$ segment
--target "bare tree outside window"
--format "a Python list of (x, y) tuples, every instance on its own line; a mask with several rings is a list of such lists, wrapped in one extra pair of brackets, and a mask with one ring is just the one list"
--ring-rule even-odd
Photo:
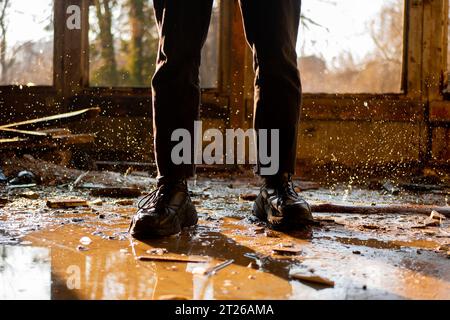
[(53, 0), (0, 0), (0, 85), (53, 85)]
[(299, 41), (297, 50), (299, 55), (299, 66), (303, 82), (304, 92), (319, 93), (395, 93), (401, 91), (401, 82), (403, 47), (403, 30), (404, 0), (363, 1), (359, 0), (302, 0), (303, 10), (302, 23), (299, 32)]
[[(94, 87), (149, 87), (155, 69), (158, 41), (157, 29), (153, 14), (153, 0), (93, 0), (89, 13), (90, 29), (89, 33), (90, 49), (90, 85)], [(215, 1), (211, 27), (207, 42), (202, 53), (201, 81), (202, 87), (217, 87), (219, 32), (219, 10), (218, 1)]]

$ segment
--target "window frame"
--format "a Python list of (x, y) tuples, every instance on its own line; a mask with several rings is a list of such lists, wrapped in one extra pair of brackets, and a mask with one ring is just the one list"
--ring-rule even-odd
[[(20, 92), (18, 86), (0, 86), (1, 93), (8, 101), (8, 96), (18, 96), (18, 91), (25, 96), (29, 94), (40, 94), (51, 97), (63, 105), (63, 109), (76, 108), (70, 102), (79, 95), (97, 95), (111, 98), (118, 97), (152, 97), (149, 88), (123, 88), (89, 87), (89, 71), (88, 12), (90, 0), (54, 0), (54, 82), (52, 86), (22, 87)], [(358, 93), (351, 94), (315, 93), (305, 93), (303, 98), (304, 106), (311, 119), (320, 119), (324, 117), (314, 106), (320, 101), (329, 106), (325, 108), (328, 114), (334, 115), (333, 119), (344, 120), (353, 112), (356, 120), (358, 107), (351, 107), (352, 101), (366, 99), (379, 100), (372, 113), (387, 120), (393, 117), (388, 105), (401, 103), (412, 108), (397, 117), (396, 121), (411, 121), (411, 113), (420, 112), (426, 98), (424, 91), (425, 82), (421, 62), (425, 55), (429, 56), (434, 53), (434, 48), (422, 50), (424, 39), (431, 36), (430, 27), (423, 21), (437, 10), (437, 1), (405, 0), (403, 60), (401, 92), (397, 93), (376, 94)], [(217, 88), (209, 89), (202, 89), (202, 97), (205, 104), (217, 107), (221, 113), (225, 107), (230, 111), (230, 124), (251, 125), (248, 116), (252, 107), (253, 75), (251, 59), (252, 55), (245, 41), (238, 1), (220, 1), (219, 71)], [(66, 8), (70, 5), (80, 5), (82, 15), (82, 26), (80, 30), (66, 30)], [(442, 83), (437, 94), (450, 99), (450, 94), (443, 92)], [(246, 109), (237, 116), (234, 115), (235, 111)], [(447, 25), (440, 32), (447, 32)], [(444, 0), (444, 6), (448, 9), (448, 3)], [(428, 8), (430, 1), (435, 7)], [(242, 95), (242, 88), (246, 89)], [(424, 117), (413, 117), (419, 119)]]

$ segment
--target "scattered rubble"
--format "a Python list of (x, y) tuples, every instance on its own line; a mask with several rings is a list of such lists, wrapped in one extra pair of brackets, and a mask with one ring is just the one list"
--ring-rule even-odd
[(326, 278), (312, 274), (303, 274), (297, 273), (291, 275), (291, 278), (302, 281), (311, 283), (325, 286), (329, 287), (333, 287), (335, 286), (335, 282)]
[(168, 253), (168, 250), (164, 248), (153, 248), (146, 251), (146, 253), (150, 255), (156, 255), (160, 256)]
[(8, 199), (4, 198), (0, 198), (0, 207), (5, 206), (9, 201)]
[(286, 247), (281, 246), (273, 248), (272, 247), (272, 251), (277, 254), (282, 255), (298, 255), (303, 251), (299, 248), (291, 247)]
[(446, 217), (438, 212), (434, 210), (433, 210), (430, 215), (430, 219), (434, 220), (438, 220), (441, 221), (446, 219)]
[(33, 172), (23, 170), (19, 172), (16, 177), (9, 182), (9, 185), (15, 186), (32, 185), (36, 185), (37, 183), (37, 179)]
[(445, 216), (450, 216), (450, 207), (443, 207), (428, 205), (395, 204), (391, 204), (387, 205), (384, 204), (380, 205), (360, 205), (346, 204), (344, 205), (328, 203), (321, 203), (317, 204), (311, 204), (311, 210), (314, 212), (334, 213), (357, 214), (381, 214), (385, 213), (396, 214), (422, 214), (429, 215), (431, 211), (435, 211), (439, 212)]
[(95, 187), (91, 188), (91, 195), (97, 197), (123, 198), (136, 198), (142, 195), (142, 191), (138, 188), (134, 187)]
[(257, 197), (257, 194), (253, 193), (245, 193), (240, 195), (240, 199), (246, 201), (255, 201)]
[(135, 204), (134, 200), (130, 199), (121, 199), (114, 202), (114, 204), (118, 206), (131, 206)]
[(24, 192), (20, 194), (19, 193), (19, 198), (20, 197), (32, 200), (36, 200), (40, 198), (40, 195), (38, 193), (31, 191), (27, 191), (29, 192)]
[(221, 270), (233, 264), (235, 260), (231, 259), (220, 263), (215, 266), (208, 268), (198, 268), (194, 269), (193, 273), (207, 276), (210, 275), (214, 275)]
[(83, 207), (88, 207), (89, 205), (87, 201), (86, 200), (78, 199), (56, 199), (54, 200), (47, 200), (47, 201), (46, 205), (50, 208), (55, 209), (65, 209)]
[(400, 193), (400, 189), (396, 186), (390, 181), (386, 181), (382, 186), (384, 190), (388, 192), (390, 194), (394, 195), (398, 195)]

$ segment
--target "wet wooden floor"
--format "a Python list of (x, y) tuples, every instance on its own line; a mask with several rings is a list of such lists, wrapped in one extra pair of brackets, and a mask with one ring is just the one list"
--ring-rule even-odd
[[(43, 299), (450, 299), (450, 262), (448, 255), (450, 240), (450, 224), (447, 218), (438, 226), (417, 228), (426, 217), (412, 214), (355, 215), (316, 213), (315, 217), (320, 223), (315, 227), (288, 233), (274, 232), (249, 217), (251, 202), (240, 199), (242, 192), (257, 192), (256, 184), (227, 181), (202, 181), (191, 187), (200, 215), (199, 225), (174, 236), (142, 242), (130, 238), (127, 234), (128, 223), (134, 212), (134, 205), (119, 206), (114, 199), (102, 199), (103, 204), (75, 210), (50, 210), (45, 207), (45, 197), (60, 191), (49, 188), (41, 191), (41, 200), (20, 199), (0, 209), (0, 221), (3, 231), (0, 248), (0, 299), (32, 298)], [(381, 203), (385, 202), (416, 203), (418, 195), (405, 194), (397, 198), (366, 190), (320, 189), (301, 192), (311, 202), (331, 201), (341, 203)], [(163, 256), (185, 259), (192, 257), (200, 258), (201, 262), (141, 261), (136, 257), (159, 254)], [(445, 195), (422, 195), (422, 202), (447, 205)], [(296, 279), (295, 274), (301, 274), (307, 278), (316, 277), (334, 282), (334, 287)], [(232, 264), (215, 273), (205, 275), (202, 271), (232, 259)], [(282, 255), (276, 251), (281, 248), (294, 250), (296, 255)], [(85, 193), (75, 191), (72, 196), (90, 198)]]

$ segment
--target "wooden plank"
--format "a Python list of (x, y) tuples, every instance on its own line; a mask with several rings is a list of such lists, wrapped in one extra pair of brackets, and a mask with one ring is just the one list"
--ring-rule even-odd
[(292, 273), (291, 278), (298, 280), (307, 282), (315, 284), (322, 285), (329, 287), (333, 287), (335, 286), (335, 282), (326, 278), (317, 275), (311, 274), (293, 274)]
[(47, 200), (47, 201), (46, 205), (50, 208), (55, 209), (65, 209), (81, 207), (88, 207), (88, 203), (86, 200), (78, 199), (57, 199), (53, 200)]
[(21, 126), (30, 125), (34, 125), (51, 122), (51, 123), (56, 122), (59, 124), (63, 122), (68, 123), (66, 122), (80, 121), (84, 119), (88, 119), (93, 118), (99, 115), (102, 109), (96, 107), (94, 108), (89, 108), (71, 112), (65, 113), (39, 118), (1, 125), (0, 129), (13, 128)]
[(344, 205), (328, 203), (321, 204), (315, 204), (311, 205), (312, 212), (338, 213), (349, 214), (417, 214), (430, 215), (433, 210), (450, 218), (450, 207), (443, 207), (427, 205), (377, 205), (373, 206), (369, 205), (351, 205), (353, 204)]
[(92, 196), (99, 197), (126, 198), (135, 198), (141, 196), (142, 192), (139, 188), (131, 187), (102, 187), (100, 188), (92, 188), (91, 193)]
[(209, 261), (206, 258), (200, 257), (176, 256), (156, 255), (148, 255), (144, 256), (141, 256), (137, 257), (137, 260), (142, 261), (166, 262), (171, 262), (190, 263), (205, 263)]
[(43, 132), (34, 131), (24, 130), (9, 128), (0, 128), (0, 134), (1, 136), (12, 137), (32, 137), (37, 138), (41, 137), (46, 137), (50, 136), (47, 133)]

